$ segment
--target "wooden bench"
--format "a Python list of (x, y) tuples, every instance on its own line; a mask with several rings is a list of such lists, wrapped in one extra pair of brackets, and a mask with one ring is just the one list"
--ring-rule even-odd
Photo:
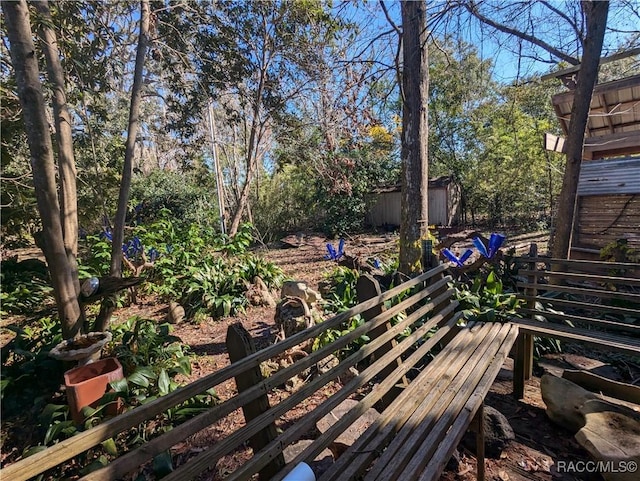
[(521, 298), (527, 303), (519, 309), (522, 319), (514, 318), (512, 322), (517, 323), (520, 329), (516, 350), (514, 373), (514, 395), (520, 399), (524, 394), (524, 382), (532, 376), (534, 345), (534, 336), (551, 338), (588, 344), (603, 350), (620, 352), (633, 356), (640, 356), (640, 264), (558, 259), (538, 257), (534, 247), (529, 256), (518, 259), (527, 266), (519, 271), (520, 278), (525, 280), (518, 283)]
[[(433, 480), (438, 478), (463, 435), (474, 423), (477, 434), (478, 478), (484, 478), (482, 412), (483, 400), (516, 340), (518, 328), (512, 324), (479, 324), (459, 327), (460, 316), (444, 266), (439, 266), (382, 294), (370, 276), (361, 276), (358, 285), (359, 305), (255, 353), (252, 340), (239, 325), (230, 326), (227, 340), (232, 364), (172, 393), (107, 421), (0, 471), (1, 478), (16, 481), (30, 478), (79, 454), (93, 446), (206, 390), (235, 378), (237, 390), (211, 409), (175, 427), (170, 431), (115, 459), (105, 467), (84, 476), (82, 480), (110, 480), (119, 479), (186, 438), (211, 425), (224, 422), (242, 407), (245, 422), (227, 425), (225, 436), (163, 478), (168, 481), (192, 479), (208, 469), (214, 469), (220, 460), (250, 446), (252, 450), (240, 466), (225, 478), (229, 480), (252, 479), (258, 472), (260, 479), (282, 480), (299, 462), (310, 463), (370, 408), (375, 407), (379, 412), (373, 423), (321, 476), (320, 480), (377, 479)], [(260, 368), (267, 363), (292, 353), (333, 328), (338, 332), (343, 324), (359, 315), (362, 323), (353, 331), (345, 331), (331, 342), (264, 377)], [(358, 401), (333, 426), (318, 436), (315, 423), (347, 399)], [(312, 375), (315, 366), (365, 335), (369, 338), (367, 343), (344, 356), (329, 369)], [(283, 452), (286, 447), (314, 432), (316, 438), (291, 462), (284, 464)], [(359, 372), (328, 396), (319, 395), (327, 386), (357, 365)], [(288, 390), (282, 386), (302, 374), (307, 378)], [(281, 420), (295, 408), (300, 414), (293, 420)], [(314, 398), (313, 408), (306, 407)]]

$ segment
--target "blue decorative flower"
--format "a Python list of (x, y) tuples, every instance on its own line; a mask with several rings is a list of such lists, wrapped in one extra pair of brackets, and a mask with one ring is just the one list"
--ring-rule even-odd
[(112, 237), (112, 233), (110, 228), (106, 227), (100, 234), (101, 239), (102, 238), (106, 238), (107, 240), (111, 242), (113, 240)]
[(122, 245), (122, 249), (123, 253), (127, 259), (132, 260), (136, 259), (143, 251), (143, 247), (141, 241), (136, 235), (133, 239)]
[(496, 233), (492, 233), (490, 237), (488, 249), (479, 237), (473, 238), (473, 244), (483, 256), (489, 259), (493, 258), (499, 249), (503, 244), (506, 238), (504, 235)]
[(472, 254), (472, 249), (467, 249), (459, 258), (448, 249), (444, 248), (446, 249), (441, 250), (445, 257), (459, 267), (462, 267), (464, 263)]
[(338, 261), (344, 254), (344, 247), (345, 243), (344, 239), (340, 239), (337, 252), (333, 245), (329, 243), (326, 245), (328, 253), (324, 258), (328, 260)]
[(151, 263), (156, 261), (160, 254), (158, 250), (152, 247), (147, 252), (147, 257)]

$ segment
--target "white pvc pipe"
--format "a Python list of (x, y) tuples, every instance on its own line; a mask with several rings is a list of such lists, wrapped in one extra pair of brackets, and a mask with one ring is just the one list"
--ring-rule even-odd
[(316, 478), (310, 466), (303, 462), (297, 465), (282, 481), (316, 481)]

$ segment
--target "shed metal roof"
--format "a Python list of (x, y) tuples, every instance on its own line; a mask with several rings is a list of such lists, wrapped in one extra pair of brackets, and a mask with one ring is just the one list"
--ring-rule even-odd
[(635, 158), (619, 159), (613, 159), (598, 161), (586, 161), (582, 163), (577, 193), (580, 196), (622, 194), (640, 194), (640, 156)]

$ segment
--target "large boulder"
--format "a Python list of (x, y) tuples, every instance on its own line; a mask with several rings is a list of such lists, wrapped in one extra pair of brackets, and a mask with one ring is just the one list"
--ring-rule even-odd
[(598, 398), (598, 396), (565, 379), (546, 374), (541, 377), (540, 385), (542, 398), (546, 406), (546, 412), (549, 418), (558, 425), (562, 426), (573, 433), (575, 433), (584, 426), (585, 420), (583, 415), (580, 410), (587, 401)]
[(640, 462), (640, 416), (632, 410), (597, 399), (593, 399), (585, 403), (581, 410), (585, 418), (585, 424), (575, 436), (579, 444), (587, 450), (594, 459), (604, 462), (603, 478), (608, 481), (634, 481), (638, 479), (638, 474), (633, 467), (637, 468)]
[(628, 403), (624, 405), (609, 401), (576, 385), (568, 380), (545, 374), (541, 380), (542, 397), (547, 406), (547, 413), (552, 420), (576, 433), (575, 437), (579, 444), (586, 449), (595, 460), (602, 463), (599, 470), (606, 481), (634, 481), (639, 478), (636, 470), (640, 461), (640, 416), (635, 407), (630, 408)]

